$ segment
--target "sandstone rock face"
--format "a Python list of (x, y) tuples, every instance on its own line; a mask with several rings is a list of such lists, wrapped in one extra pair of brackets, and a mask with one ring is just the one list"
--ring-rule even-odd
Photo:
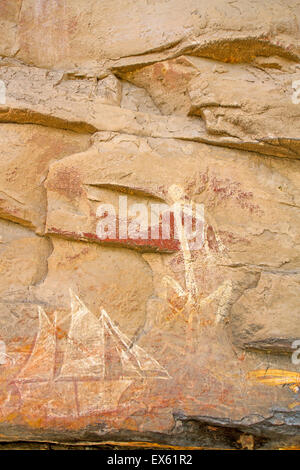
[(48, 129), (41, 126), (29, 125), (2, 124), (0, 130), (1, 138), (0, 142), (1, 162), (1, 193), (0, 212), (2, 218), (18, 222), (23, 225), (31, 228), (41, 234), (44, 230), (47, 208), (46, 194), (44, 183), (48, 173), (50, 164), (57, 159), (62, 158), (73, 152), (84, 150), (89, 147), (89, 136), (83, 136), (62, 130)]
[[(273, 448), (300, 447), (300, 383), (299, 354), (300, 342), (300, 4), (295, 0), (250, 1), (200, 0), (64, 0), (2, 0), (0, 7), (0, 442), (23, 441), (101, 445), (110, 442), (212, 448)], [(185, 231), (188, 225), (194, 235), (189, 238)]]

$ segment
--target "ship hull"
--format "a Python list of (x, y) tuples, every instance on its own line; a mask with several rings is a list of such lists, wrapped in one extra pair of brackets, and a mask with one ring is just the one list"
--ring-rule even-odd
[(46, 416), (55, 418), (56, 417), (61, 418), (73, 416), (75, 417), (77, 413), (76, 410), (76, 398), (74, 394), (74, 387), (72, 383), (56, 383), (52, 382), (49, 382), (17, 383), (21, 398), (21, 406), (25, 408), (30, 408), (31, 413), (35, 414), (35, 412)]
[(57, 344), (56, 315), (54, 322), (51, 322), (45, 311), (39, 306), (39, 330), (30, 356), (15, 381), (20, 393), (21, 398), (20, 402), (23, 409), (38, 416), (49, 417), (77, 417), (98, 413), (113, 413), (122, 407), (122, 397), (124, 393), (133, 382), (145, 376), (147, 372), (155, 373), (157, 378), (168, 376), (167, 372), (145, 351), (137, 345), (132, 345), (128, 337), (114, 324), (105, 310), (101, 307), (101, 314), (98, 319), (83, 303), (78, 297), (71, 292), (71, 322), (62, 358), (57, 352)]
[(77, 394), (78, 414), (83, 415), (98, 412), (110, 412), (116, 410), (119, 406), (121, 397), (127, 388), (132, 384), (133, 380), (109, 380), (105, 381), (77, 382), (76, 386)]
[(22, 407), (29, 407), (31, 411), (35, 411), (40, 414), (44, 414), (50, 417), (57, 417), (84, 416), (92, 413), (111, 412), (117, 409), (122, 395), (128, 387), (132, 384), (132, 380), (110, 380), (106, 381), (70, 381), (44, 382), (18, 383), (18, 389), (20, 393)]

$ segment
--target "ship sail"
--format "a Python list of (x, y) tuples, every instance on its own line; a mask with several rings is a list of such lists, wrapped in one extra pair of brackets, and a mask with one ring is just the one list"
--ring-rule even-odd
[(119, 330), (119, 329), (112, 321), (104, 308), (101, 308), (101, 313), (102, 321), (105, 327), (106, 332), (114, 339), (122, 364), (122, 375), (127, 378), (140, 377), (156, 378), (165, 379), (169, 379), (170, 377), (166, 369), (164, 368), (153, 358), (140, 347), (136, 345), (132, 346), (131, 342), (127, 336)]
[[(57, 397), (63, 397), (63, 401), (70, 398), (79, 415), (101, 410), (115, 410), (119, 405), (123, 393), (132, 383), (134, 379), (141, 378), (170, 379), (169, 373), (162, 366), (139, 346), (133, 345), (129, 338), (119, 330), (118, 326), (113, 323), (106, 311), (102, 307), (99, 319), (91, 312), (77, 296), (71, 293), (71, 321), (63, 361), (58, 376), (53, 376), (57, 369), (56, 360), (56, 321), (52, 324), (43, 309), (39, 307), (39, 331), (31, 355), (16, 380), (22, 387), (22, 398), (40, 400), (43, 404), (45, 397), (45, 393), (54, 393), (56, 403)], [(44, 388), (38, 384), (44, 382)], [(62, 390), (69, 390), (65, 395)]]
[(68, 340), (60, 373), (56, 380), (89, 380), (94, 379), (99, 380), (104, 378), (104, 329), (101, 323), (101, 319), (99, 320), (93, 315), (79, 298), (71, 292), (71, 306), (72, 312), (71, 323), (68, 336)]
[(118, 327), (114, 324), (105, 310), (101, 307), (101, 313), (99, 319), (91, 312), (77, 296), (71, 293), (71, 298), (72, 318), (68, 336), (68, 340), (60, 373), (56, 380), (60, 381), (71, 380), (77, 381), (104, 380), (123, 380), (142, 377), (170, 378), (168, 372), (154, 359), (149, 356), (143, 349), (136, 345), (132, 346), (128, 337), (120, 331)]
[[(120, 331), (118, 327), (114, 324), (105, 310), (101, 307), (101, 314), (99, 319), (93, 314), (77, 296), (71, 293), (71, 321), (66, 348), (64, 354), (64, 359), (58, 376), (55, 381), (126, 380), (134, 378), (170, 378), (168, 372), (153, 358), (140, 347), (132, 344), (128, 337)], [(39, 331), (31, 354), (27, 362), (16, 379), (19, 382), (43, 382), (52, 381), (54, 377), (56, 349), (56, 321), (53, 325), (43, 309), (39, 306)]]
[(38, 307), (39, 315), (39, 328), (37, 337), (31, 354), (27, 362), (21, 371), (16, 380), (20, 382), (46, 382), (52, 380), (53, 378), (55, 363), (56, 339), (56, 325), (51, 323), (44, 310), (40, 307)]

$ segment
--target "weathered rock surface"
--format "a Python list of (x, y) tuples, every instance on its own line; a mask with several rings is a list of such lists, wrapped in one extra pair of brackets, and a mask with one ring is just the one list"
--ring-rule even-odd
[[(0, 4), (0, 438), (2, 449), (24, 440), (44, 449), (67, 445), (106, 446), (181, 446), (204, 448), (288, 448), (300, 446), (300, 372), (298, 363), (300, 344), (300, 91), (300, 3), (296, 0), (242, 1), (207, 0), (87, 0), (3, 0)], [(202, 242), (196, 246), (183, 235), (176, 238), (176, 224), (189, 223)], [(99, 228), (114, 228), (103, 238)], [(175, 212), (186, 203), (187, 215)], [(170, 233), (169, 239), (162, 230), (165, 222)]]
[(204, 0), (186, 0), (183, 9), (181, 0), (162, 1), (152, 0), (125, 1), (118, 0), (112, 4), (109, 0), (100, 2), (93, 0), (87, 3), (83, 0), (67, 0), (62, 4), (55, 0), (49, 2), (45, 0), (23, 0), (19, 21), (19, 29), (17, 37), (19, 50), (16, 56), (21, 60), (41, 67), (56, 68), (68, 68), (100, 70), (106, 62), (125, 57), (133, 57), (176, 48), (193, 50), (197, 54), (218, 60), (223, 59), (225, 54), (230, 54), (236, 62), (249, 60), (254, 55), (265, 55), (266, 50), (275, 53), (283, 49), (282, 55), (299, 56), (298, 20), (299, 16), (297, 0), (289, 0), (284, 3), (279, 0), (259, 2), (239, 1), (238, 5), (229, 4), (224, 0), (215, 0), (208, 3)]
[(22, 2), (22, 0), (17, 0), (13, 2), (9, 0), (4, 0), (1, 5), (0, 22), (1, 29), (0, 36), (0, 52), (1, 56), (9, 56), (14, 55), (17, 51), (17, 39), (18, 23)]
[(70, 132), (46, 128), (41, 126), (30, 125), (0, 124), (0, 152), (1, 156), (0, 165), (1, 172), (0, 177), (0, 213), (2, 218), (18, 222), (35, 230), (43, 234), (47, 210), (46, 203), (46, 195), (44, 184), (51, 162), (78, 151), (84, 150), (89, 147), (89, 136), (81, 135)]
[(298, 304), (300, 284), (299, 274), (278, 272), (265, 272), (261, 274), (258, 284), (254, 290), (245, 292), (238, 302), (233, 306), (231, 320), (231, 326), (235, 340), (243, 347), (255, 350), (270, 351), (275, 353), (291, 354), (293, 339), (297, 340), (300, 334), (299, 328), (298, 311)]
[(27, 288), (29, 286), (38, 284), (47, 275), (47, 259), (52, 250), (51, 243), (47, 238), (35, 236), (31, 231), (23, 228), (13, 223), (1, 220), (0, 231), (1, 236), (0, 255), (0, 277), (1, 275), (0, 289), (1, 295), (23, 288)]
[(94, 78), (87, 79), (57, 72), (50, 72), (46, 70), (12, 64), (6, 65), (6, 60), (0, 70), (0, 77), (6, 86), (6, 104), (0, 107), (0, 122), (12, 122), (33, 123), (85, 133), (93, 133), (98, 130), (122, 132), (157, 137), (174, 137), (188, 139), (200, 138), (204, 131), (204, 125), (196, 118), (182, 118), (175, 116), (158, 116), (154, 114), (119, 107), (121, 96), (121, 86), (116, 77), (110, 76), (98, 81)]
[(120, 73), (122, 77), (147, 90), (155, 103), (163, 114), (188, 115), (197, 115), (204, 119), (207, 134), (202, 141), (258, 151), (262, 153), (280, 156), (299, 156), (299, 111), (292, 99), (294, 82), (300, 78), (300, 71), (298, 62), (275, 56), (271, 60), (267, 57), (258, 57), (250, 64), (220, 64), (215, 61), (191, 56), (182, 56), (175, 59), (160, 62), (128, 72)]
[[(94, 74), (89, 77), (20, 65), (15, 61), (4, 60), (0, 72), (0, 79), (6, 84), (6, 104), (0, 107), (0, 121), (33, 123), (80, 132), (113, 131), (153, 137), (173, 137), (259, 152), (263, 154), (294, 158), (299, 158), (299, 127), (298, 108), (293, 99), (295, 92), (292, 86), (300, 80), (300, 69), (297, 62), (276, 56), (269, 61), (257, 60), (252, 65), (226, 64), (192, 56), (182, 56), (176, 59), (163, 61), (127, 72), (125, 67), (116, 68), (116, 74), (127, 81), (119, 81), (112, 73), (99, 80)], [(136, 87), (128, 87), (128, 80)]]

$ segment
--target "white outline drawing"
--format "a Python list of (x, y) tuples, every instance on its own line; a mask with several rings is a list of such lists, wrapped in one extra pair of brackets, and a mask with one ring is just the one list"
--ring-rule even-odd
[[(193, 322), (193, 318), (195, 314), (195, 309), (199, 313), (198, 309), (207, 305), (219, 298), (218, 308), (216, 314), (216, 324), (226, 319), (233, 289), (233, 283), (229, 280), (224, 281), (213, 293), (206, 297), (201, 299), (198, 288), (193, 267), (193, 261), (188, 241), (185, 235), (185, 231), (182, 222), (182, 209), (185, 203), (183, 189), (179, 186), (174, 184), (169, 189), (168, 194), (173, 203), (175, 221), (178, 232), (181, 249), (183, 256), (185, 271), (185, 289), (183, 289), (177, 281), (170, 276), (165, 276), (163, 280), (165, 284), (171, 286), (179, 297), (187, 297), (185, 307), (190, 307), (188, 322), (191, 328)], [(224, 247), (216, 235), (218, 244), (224, 252)], [(204, 249), (206, 247), (204, 240)]]
[(4, 341), (0, 340), (0, 366), (3, 365), (5, 365), (7, 363), (7, 359), (9, 359), (13, 365), (15, 362), (15, 361), (8, 353), (7, 355), (6, 348), (6, 344)]
[(70, 289), (71, 303), (71, 321), (63, 360), (58, 372), (56, 362), (56, 331), (57, 325), (56, 316), (53, 325), (44, 310), (39, 306), (39, 329), (31, 355), (15, 381), (23, 400), (32, 397), (32, 385), (35, 389), (37, 383), (40, 390), (46, 385), (46, 390), (52, 387), (56, 394), (62, 391), (65, 384), (69, 393), (73, 392), (75, 408), (78, 416), (93, 411), (108, 411), (117, 408), (122, 394), (135, 380), (164, 379), (171, 379), (167, 370), (163, 367), (142, 348), (132, 343), (126, 335), (113, 323), (105, 309), (101, 306), (99, 319), (94, 315), (79, 298)]

